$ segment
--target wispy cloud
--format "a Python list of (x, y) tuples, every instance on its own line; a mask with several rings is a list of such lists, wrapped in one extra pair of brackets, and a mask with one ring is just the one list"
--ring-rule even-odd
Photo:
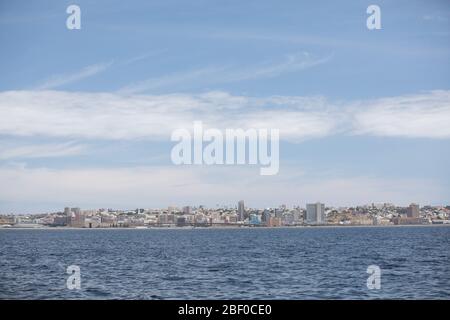
[(86, 147), (83, 145), (76, 144), (73, 142), (66, 142), (68, 143), (52, 144), (46, 144), (28, 145), (10, 148), (3, 149), (0, 153), (0, 160), (31, 158), (63, 157), (77, 155), (85, 151)]
[[(236, 29), (227, 28), (226, 30), (218, 30), (206, 32), (198, 31), (193, 36), (211, 39), (229, 41), (241, 41), (261, 43), (265, 42), (288, 44), (297, 46), (301, 45), (311, 47), (320, 48), (328, 50), (337, 51), (352, 49), (356, 52), (363, 51), (369, 53), (377, 52), (379, 53), (399, 56), (403, 59), (407, 56), (448, 56), (448, 49), (422, 45), (409, 41), (403, 42), (400, 35), (393, 40), (385, 37), (369, 42), (343, 36), (340, 34), (333, 36), (324, 36), (315, 34), (299, 33), (274, 32), (267, 30), (258, 30), (250, 29), (246, 30), (242, 28)], [(446, 18), (433, 15), (426, 15), (422, 19), (429, 21), (433, 21), (438, 18), (441, 23)], [(434, 35), (448, 35), (448, 32), (439, 32), (427, 30), (422, 34), (427, 36)], [(420, 35), (418, 32), (414, 35)]]
[(211, 77), (225, 71), (227, 67), (217, 67), (211, 66), (189, 71), (176, 73), (148, 79), (130, 84), (123, 87), (118, 90), (119, 93), (124, 94), (134, 94), (138, 93), (152, 91), (150, 90), (166, 87), (173, 87), (182, 84), (188, 84), (194, 81), (201, 79), (201, 81), (206, 81), (203, 79), (211, 79)]
[(306, 52), (287, 55), (280, 61), (270, 61), (256, 65), (242, 66), (233, 66), (229, 65), (221, 66), (211, 66), (152, 78), (130, 84), (119, 89), (119, 93), (130, 94), (145, 92), (160, 88), (169, 87), (173, 90), (175, 86), (191, 87), (197, 85), (208, 85), (222, 83), (227, 83), (276, 77), (286, 73), (291, 73), (296, 72), (317, 66), (327, 62), (332, 58), (332, 54), (325, 57), (316, 57)]
[(131, 57), (120, 62), (121, 65), (129, 65), (134, 63), (139, 62), (158, 55), (163, 53), (167, 51), (166, 49), (159, 49), (161, 50), (156, 50), (144, 53)]
[(242, 68), (238, 70), (235, 70), (225, 75), (225, 81), (230, 81), (228, 82), (264, 78), (276, 77), (283, 74), (295, 72), (303, 70), (323, 64), (331, 60), (333, 55), (318, 58), (313, 56), (307, 52), (302, 52), (304, 53), (287, 55), (283, 61), (274, 63), (267, 63), (260, 65), (247, 68)]
[(448, 21), (448, 17), (444, 15), (437, 14), (427, 14), (423, 16), (422, 19), (426, 21), (442, 22), (446, 22)]
[(416, 138), (450, 138), (450, 91), (435, 91), (403, 96), (364, 101), (333, 102), (321, 97), (275, 96), (261, 98), (245, 96), (237, 96), (222, 92), (212, 92), (200, 94), (140, 95), (126, 95), (106, 93), (93, 93), (54, 91), (9, 91), (0, 93), (0, 134), (16, 136), (32, 136), (39, 135), (53, 137), (96, 139), (149, 139), (167, 141), (172, 131), (179, 128), (191, 128), (194, 120), (202, 120), (206, 127), (224, 128), (280, 128), (280, 139), (294, 141), (340, 134), (351, 134)]
[(44, 90), (58, 88), (62, 86), (76, 82), (96, 75), (108, 69), (113, 63), (112, 61), (109, 62), (96, 64), (85, 67), (78, 71), (73, 73), (67, 74), (54, 75), (45, 80), (41, 84), (36, 87), (37, 90)]
[(72, 73), (58, 74), (50, 76), (46, 79), (40, 84), (35, 87), (36, 90), (45, 90), (54, 89), (92, 77), (103, 72), (107, 70), (114, 65), (114, 66), (118, 67), (122, 67), (137, 63), (155, 56), (166, 51), (162, 49), (158, 50), (151, 51), (116, 61), (112, 60), (105, 62), (90, 65), (82, 68), (82, 69)]

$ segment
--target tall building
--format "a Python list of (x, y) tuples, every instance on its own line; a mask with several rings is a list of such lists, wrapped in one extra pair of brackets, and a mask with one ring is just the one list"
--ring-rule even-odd
[(266, 223), (268, 223), (270, 219), (271, 215), (270, 211), (269, 209), (265, 209), (262, 215), (262, 221)]
[(190, 214), (191, 214), (191, 207), (189, 206), (184, 206), (183, 209), (183, 214), (187, 215)]
[(307, 204), (306, 207), (306, 223), (309, 224), (326, 224), (325, 207), (326, 206), (322, 203), (319, 202), (312, 204)]
[(244, 202), (245, 201), (241, 200), (238, 203), (238, 221), (243, 221), (245, 219), (244, 216), (245, 211)]
[(76, 227), (81, 228), (85, 226), (85, 215), (81, 212), (80, 208), (72, 208), (71, 210), (73, 213), (73, 217), (72, 215), (70, 223), (72, 227)]
[(416, 204), (412, 203), (407, 209), (407, 217), (412, 218), (418, 218), (420, 213), (420, 209), (418, 204)]

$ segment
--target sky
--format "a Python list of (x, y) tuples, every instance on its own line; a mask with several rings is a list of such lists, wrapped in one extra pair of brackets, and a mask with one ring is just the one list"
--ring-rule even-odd
[[(62, 210), (64, 206), (87, 208), (153, 208), (177, 205), (235, 206), (242, 198), (249, 207), (303, 206), (307, 203), (319, 201), (331, 206), (341, 206), (388, 202), (403, 205), (416, 202), (422, 205), (450, 205), (450, 3), (446, 1), (209, 1), (10, 1), (0, 0), (0, 213), (32, 213)], [(256, 165), (174, 165), (171, 161), (171, 131), (181, 128), (191, 129), (196, 120), (211, 128), (278, 128), (280, 132), (280, 170), (276, 176), (261, 176)], [(366, 26), (367, 6), (377, 4), (381, 10), (381, 30), (369, 30)], [(66, 8), (73, 3), (81, 8), (81, 30), (68, 30)]]

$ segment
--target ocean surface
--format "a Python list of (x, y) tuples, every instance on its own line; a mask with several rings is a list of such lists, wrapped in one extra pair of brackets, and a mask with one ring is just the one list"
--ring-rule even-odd
[[(204, 229), (109, 229), (97, 230), (53, 229), (35, 230), (0, 229), (0, 299), (381, 299), (450, 299), (450, 227), (435, 226), (415, 227), (343, 227)], [(71, 265), (79, 265), (81, 273), (81, 289), (68, 290), (66, 268)], [(378, 265), (381, 270), (381, 286), (379, 290), (367, 288), (368, 265)]]

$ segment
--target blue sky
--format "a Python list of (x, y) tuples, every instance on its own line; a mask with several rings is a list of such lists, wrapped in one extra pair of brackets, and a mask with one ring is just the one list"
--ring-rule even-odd
[[(450, 4), (445, 1), (150, 1), (1, 1), (0, 6), (0, 175), (0, 212), (33, 212), (59, 209), (64, 206), (97, 207), (164, 207), (170, 205), (222, 204), (233, 205), (241, 198), (250, 206), (300, 205), (319, 200), (331, 205), (344, 205), (383, 202), (433, 204), (450, 204), (450, 142), (450, 63)], [(202, 120), (206, 125), (247, 127), (262, 121), (269, 126), (281, 127), (280, 174), (272, 177), (259, 177), (257, 168), (250, 166), (220, 167), (177, 167), (170, 162), (170, 131), (180, 126), (190, 126), (193, 119)], [(368, 30), (366, 9), (372, 3), (381, 7), (382, 30)], [(81, 7), (81, 30), (68, 30), (66, 9), (72, 3)]]

